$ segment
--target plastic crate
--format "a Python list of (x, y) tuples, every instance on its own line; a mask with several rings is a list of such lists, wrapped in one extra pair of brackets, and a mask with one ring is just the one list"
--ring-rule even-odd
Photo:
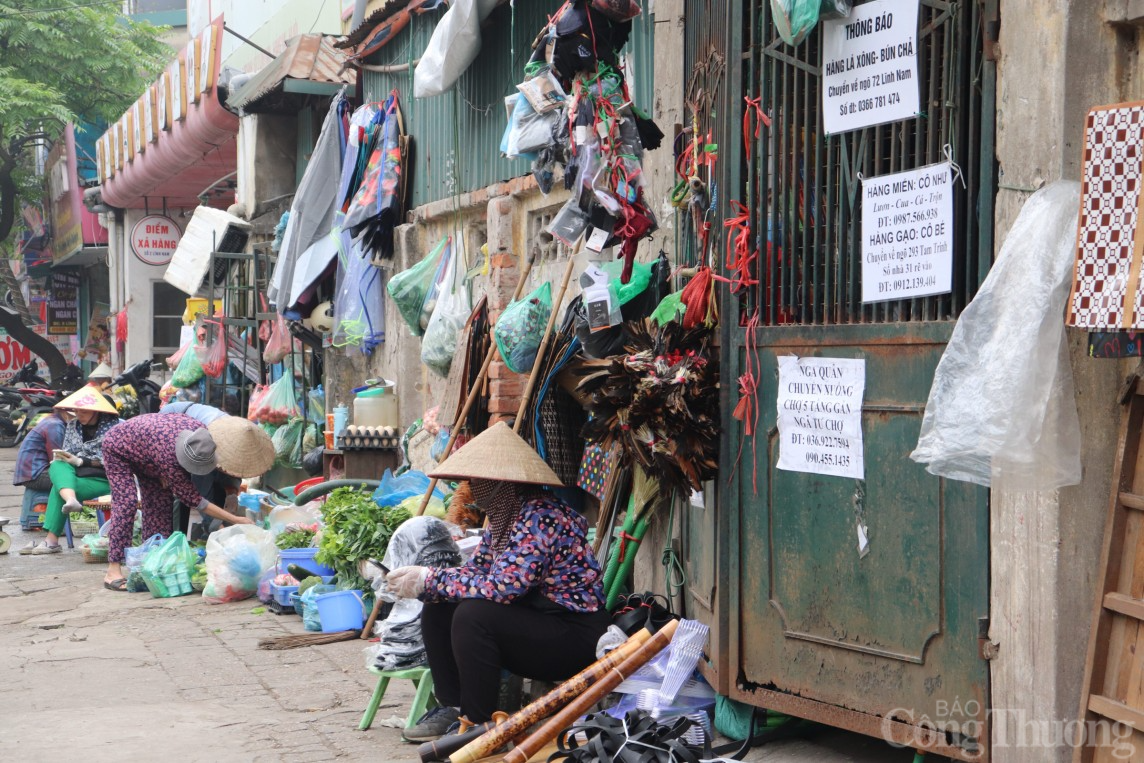
[(270, 589), (273, 600), (282, 606), (286, 607), (293, 606), (292, 596), (298, 591), (299, 585), (292, 585), (284, 586), (271, 583)]

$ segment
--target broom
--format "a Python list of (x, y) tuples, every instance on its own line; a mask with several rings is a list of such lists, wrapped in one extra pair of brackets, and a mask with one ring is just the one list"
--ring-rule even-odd
[(633, 466), (633, 481), (625, 521), (620, 538), (609, 558), (605, 571), (603, 583), (607, 597), (606, 608), (610, 611), (614, 609), (624, 584), (634, 565), (635, 556), (648, 528), (650, 516), (659, 503), (658, 481), (639, 464)]
[(369, 632), (364, 630), (350, 630), (327, 633), (292, 634), (287, 636), (259, 639), (258, 648), (265, 650), (284, 650), (339, 642), (357, 639), (361, 634)]

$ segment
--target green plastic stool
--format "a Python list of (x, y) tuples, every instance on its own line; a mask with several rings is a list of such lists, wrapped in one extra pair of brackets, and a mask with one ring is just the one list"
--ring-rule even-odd
[(433, 697), (433, 680), (428, 666), (394, 671), (386, 671), (370, 666), (369, 671), (379, 676), (375, 689), (359, 725), (359, 731), (370, 728), (391, 679), (406, 679), (413, 681), (416, 691), (404, 729), (410, 729), (428, 709)]

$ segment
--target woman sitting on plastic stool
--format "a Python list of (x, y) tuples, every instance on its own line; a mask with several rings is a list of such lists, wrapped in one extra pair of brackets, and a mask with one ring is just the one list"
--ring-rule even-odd
[(600, 568), (587, 540), (587, 521), (540, 485), (560, 486), (559, 478), (534, 450), (502, 422), (483, 432), (443, 462), (430, 476), (469, 480), (476, 505), (486, 514), (490, 522), (470, 562), (458, 568), (400, 567), (387, 575), (388, 590), (401, 597), (418, 597), (425, 603), (421, 617), (423, 639), (439, 707), (429, 711), (415, 726), (402, 734), (409, 741), (427, 741), (444, 735), (463, 713), (471, 723), (488, 722), (497, 708), (502, 668), (524, 677), (549, 681), (565, 680), (594, 662), (598, 639), (609, 627)]
[(61, 553), (59, 537), (64, 532), (67, 514), (83, 511), (82, 501), (105, 495), (110, 489), (102, 464), (101, 445), (106, 433), (121, 422), (116, 408), (96, 387), (88, 385), (82, 388), (55, 405), (56, 409), (70, 415), (65, 427), (61, 449), (54, 451), (49, 470), (52, 485), (43, 521), (46, 537), (44, 544), (21, 549), (20, 554), (43, 555)]

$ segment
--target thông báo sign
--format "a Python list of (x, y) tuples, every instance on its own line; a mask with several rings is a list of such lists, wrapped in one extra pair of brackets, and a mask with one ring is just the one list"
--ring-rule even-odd
[(877, 0), (853, 8), (849, 18), (823, 21), (823, 55), (822, 59), (824, 128), (827, 134), (835, 134), (914, 117), (919, 111), (919, 85), (917, 67), (918, 0)]

